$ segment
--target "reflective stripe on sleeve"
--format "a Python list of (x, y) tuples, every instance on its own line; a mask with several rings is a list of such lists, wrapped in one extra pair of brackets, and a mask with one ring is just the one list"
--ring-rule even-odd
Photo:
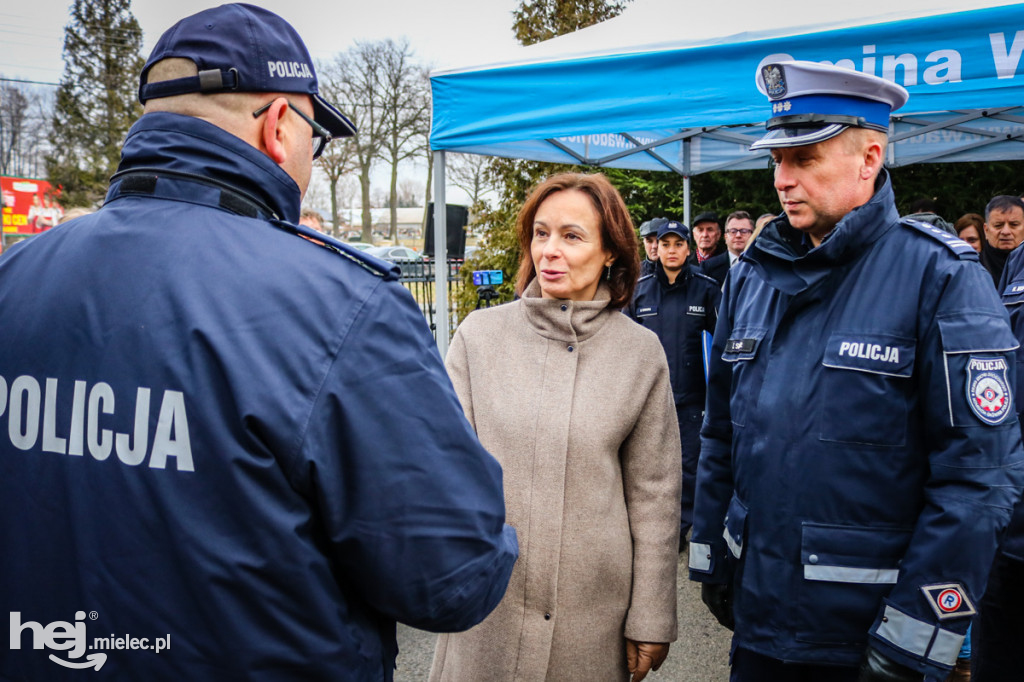
[(965, 637), (943, 629), (912, 617), (887, 605), (884, 610), (882, 621), (875, 632), (879, 637), (896, 647), (913, 655), (947, 666), (954, 665), (962, 643)]
[(711, 567), (711, 546), (707, 544), (691, 543), (689, 555), (689, 569), (705, 572), (709, 572)]
[(723, 536), (726, 541), (730, 551), (736, 559), (740, 559), (742, 552), (742, 544), (736, 542), (732, 537), (727, 529), (723, 531)]
[(930, 660), (949, 665), (955, 664), (963, 643), (965, 637), (944, 629), (938, 627), (938, 632), (935, 639), (928, 656)]
[(804, 578), (808, 580), (847, 583), (874, 584), (897, 584), (899, 569), (876, 569), (821, 565), (804, 565)]

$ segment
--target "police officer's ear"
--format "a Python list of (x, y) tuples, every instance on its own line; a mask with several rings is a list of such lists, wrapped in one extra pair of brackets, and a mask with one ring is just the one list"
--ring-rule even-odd
[(884, 162), (887, 139), (883, 133), (867, 130), (858, 130), (862, 145), (860, 150), (863, 160), (860, 170), (861, 180), (872, 180), (876, 177)]
[(287, 159), (289, 146), (286, 138), (290, 131), (286, 130), (282, 119), (289, 106), (288, 101), (283, 97), (277, 97), (265, 113), (261, 134), (261, 138), (265, 152), (274, 162), (280, 165)]

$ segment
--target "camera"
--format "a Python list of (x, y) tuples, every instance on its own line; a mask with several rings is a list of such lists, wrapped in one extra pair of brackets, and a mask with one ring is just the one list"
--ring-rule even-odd
[(484, 307), (490, 307), (492, 301), (497, 299), (500, 296), (493, 286), (502, 284), (504, 280), (503, 270), (479, 270), (473, 272), (473, 284), (477, 287), (478, 295), (477, 309)]
[(478, 287), (499, 285), (503, 283), (503, 271), (499, 270), (478, 270), (473, 272), (473, 284)]

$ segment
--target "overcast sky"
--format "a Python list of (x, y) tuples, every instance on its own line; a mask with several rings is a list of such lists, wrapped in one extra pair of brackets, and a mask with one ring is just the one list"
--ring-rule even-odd
[[(511, 29), (513, 9), (518, 5), (516, 0), (354, 0), (337, 1), (311, 0), (257, 0), (257, 4), (276, 12), (288, 20), (303, 37), (314, 59), (326, 59), (354, 45), (355, 41), (407, 37), (420, 60), (440, 67), (476, 61), (487, 61), (488, 52), (498, 49), (505, 50), (516, 45)], [(69, 0), (4, 0), (0, 5), (0, 72), (4, 77), (56, 83), (62, 72), (63, 30), (68, 21)], [(143, 53), (147, 55), (161, 34), (181, 17), (222, 3), (215, 0), (133, 0), (132, 10), (143, 30), (144, 44)]]
[[(406, 37), (420, 62), (441, 68), (502, 61), (517, 44), (512, 33), (512, 12), (519, 4), (519, 0), (253, 0), (289, 20), (304, 39), (314, 59), (326, 59), (353, 46), (355, 42)], [(600, 42), (600, 46), (583, 46), (591, 49), (608, 46), (620, 40), (644, 42), (647, 27), (677, 27), (672, 39), (702, 39), (771, 26), (803, 25), (904, 11), (934, 12), (946, 6), (970, 7), (1005, 3), (1009, 0), (881, 0), (788, 0), (782, 4), (755, 0), (636, 0), (627, 8), (635, 34), (627, 36), (625, 31), (589, 33), (585, 42)], [(0, 77), (55, 83), (61, 78), (63, 34), (72, 0), (0, 0)], [(143, 55), (147, 55), (161, 34), (181, 17), (222, 3), (217, 0), (132, 0), (132, 10), (143, 30)], [(424, 180), (425, 166), (401, 175)], [(449, 202), (461, 200), (457, 189)]]
[[(353, 46), (355, 42), (407, 37), (418, 61), (437, 67), (487, 61), (492, 51), (514, 49), (517, 44), (512, 33), (512, 10), (519, 5), (517, 0), (364, 0), (360, 1), (290, 0), (257, 0), (253, 2), (279, 14), (289, 21), (304, 39), (314, 59), (326, 59)], [(57, 84), (63, 71), (62, 53), (64, 28), (68, 21), (71, 0), (0, 0), (0, 77)], [(143, 31), (143, 54), (148, 55), (160, 35), (182, 17), (223, 3), (216, 0), (132, 0), (132, 10)], [(425, 186), (426, 163), (415, 166), (407, 165), (399, 174)], [(324, 203), (326, 188), (313, 186), (311, 198), (319, 205)], [(449, 186), (448, 203), (465, 201), (464, 192)], [(375, 188), (386, 189), (387, 174), (379, 171), (375, 176)]]
[[(492, 62), (517, 46), (511, 30), (512, 13), (519, 0), (254, 0), (290, 21), (303, 37), (315, 59), (326, 59), (352, 46), (358, 40), (407, 37), (420, 60), (440, 68)], [(796, 26), (899, 11), (920, 12), (955, 6), (963, 8), (1005, 3), (1010, 0), (869, 0), (788, 0), (782, 4), (755, 0), (634, 0), (627, 8), (641, 26), (675, 26), (678, 38), (710, 37), (771, 26)], [(0, 0), (0, 76), (56, 83), (61, 76), (63, 35), (71, 0)], [(143, 30), (146, 55), (162, 33), (181, 17), (222, 3), (217, 0), (134, 0), (131, 7)]]

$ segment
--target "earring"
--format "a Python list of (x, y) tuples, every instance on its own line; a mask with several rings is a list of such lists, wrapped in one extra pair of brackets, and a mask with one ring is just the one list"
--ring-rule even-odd
[(610, 281), (611, 275), (611, 265), (607, 265), (609, 266), (606, 266), (606, 281)]

